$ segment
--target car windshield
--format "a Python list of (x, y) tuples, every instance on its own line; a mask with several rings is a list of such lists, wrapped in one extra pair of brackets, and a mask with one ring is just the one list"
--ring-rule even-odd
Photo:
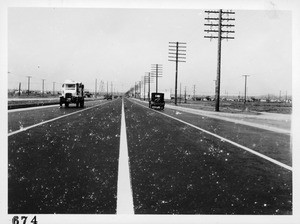
[(66, 84), (66, 89), (72, 90), (70, 89), (75, 89), (75, 84)]

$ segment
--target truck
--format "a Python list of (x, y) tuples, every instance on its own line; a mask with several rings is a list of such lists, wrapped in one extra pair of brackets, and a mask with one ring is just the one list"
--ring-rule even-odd
[(60, 97), (60, 106), (61, 108), (64, 103), (65, 105), (65, 107), (69, 107), (70, 102), (71, 103), (75, 103), (77, 108), (78, 107), (80, 106), (82, 109), (84, 106), (84, 85), (80, 82), (68, 80), (66, 80), (62, 85), (62, 89)]
[(164, 108), (165, 104), (164, 97), (164, 93), (151, 93), (151, 99), (149, 101), (149, 108), (153, 108), (154, 107), (158, 108), (159, 107), (162, 111)]

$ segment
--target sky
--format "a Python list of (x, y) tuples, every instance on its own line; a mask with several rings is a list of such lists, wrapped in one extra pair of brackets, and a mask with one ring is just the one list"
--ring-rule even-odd
[[(108, 82), (110, 90), (112, 84), (115, 91), (122, 92), (126, 91), (142, 78), (151, 68), (151, 64), (162, 64), (163, 70), (163, 75), (158, 81), (158, 91), (170, 91), (174, 93), (175, 85), (175, 63), (168, 61), (168, 42), (186, 42), (186, 63), (179, 63), (178, 78), (178, 93), (182, 85), (182, 90), (187, 89), (188, 94), (192, 94), (195, 86), (195, 95), (213, 95), (217, 69), (217, 39), (211, 40), (204, 38), (205, 20), (206, 14), (203, 9), (147, 9), (109, 8), (56, 8), (20, 7), (18, 8), (8, 8), (8, 23), (7, 27), (8, 43), (8, 89), (17, 89), (20, 81), (23, 89), (27, 89), (27, 76), (31, 76), (30, 83), (31, 89), (42, 90), (42, 79), (45, 79), (45, 87), (46, 91), (52, 91), (54, 81), (56, 90), (60, 90), (60, 85), (67, 79), (82, 81), (87, 89), (93, 92), (95, 88), (95, 82), (97, 78), (97, 89), (105, 90)], [(249, 75), (247, 82), (247, 95), (255, 96), (269, 94), (279, 95), (292, 94), (292, 15), (290, 11), (278, 10), (273, 11), (255, 10), (235, 10), (234, 21), (235, 40), (222, 40), (221, 83), (221, 94), (225, 94), (238, 96), (244, 94), (244, 75)], [(154, 82), (151, 89), (155, 90)]]

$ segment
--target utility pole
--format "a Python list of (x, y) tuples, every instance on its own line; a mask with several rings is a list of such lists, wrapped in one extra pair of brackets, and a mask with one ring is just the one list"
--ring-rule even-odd
[(19, 82), (19, 89), (18, 96), (22, 95), (21, 94), (21, 82)]
[(103, 94), (104, 90), (104, 83), (101, 79), (100, 81), (99, 86), (99, 95), (101, 96)]
[(180, 105), (181, 103), (181, 97), (182, 99), (181, 92), (181, 82), (180, 84), (180, 99), (179, 97), (180, 101)]
[[(150, 86), (149, 77), (150, 76), (146, 75), (144, 76), (143, 77), (144, 91), (144, 102), (146, 99), (146, 85), (148, 82), (148, 98), (149, 96), (149, 91), (150, 87), (149, 89)], [(149, 74), (147, 72), (144, 74)], [(150, 72), (149, 73), (150, 75)]]
[[(213, 80), (214, 82), (214, 88), (216, 89), (217, 84), (217, 80)], [(216, 100), (216, 99), (215, 98), (215, 100)]]
[(108, 99), (108, 90), (109, 92), (108, 87), (108, 80), (107, 82), (107, 94), (106, 98)]
[(143, 77), (144, 81), (143, 79), (144, 87), (144, 99), (143, 99), (145, 102), (145, 96), (146, 82), (146, 76)]
[(281, 101), (281, 91), (280, 89), (279, 96), (279, 101)]
[(160, 64), (152, 64), (151, 67), (151, 77), (155, 77), (156, 79), (156, 93), (158, 93), (158, 78), (161, 77), (162, 77), (162, 65)]
[(177, 105), (177, 89), (178, 71), (178, 62), (186, 62), (186, 43), (182, 42), (169, 42), (169, 61), (176, 62), (175, 77), (175, 105)]
[(247, 77), (251, 75), (243, 75), (245, 78), (245, 88), (244, 92), (245, 90), (244, 95), (244, 104), (246, 104), (246, 97), (247, 83)]
[(30, 87), (30, 78), (33, 76), (27, 76), (28, 80), (28, 95), (29, 97)]
[(142, 87), (141, 82), (140, 80), (138, 84), (139, 86), (139, 99), (141, 99), (141, 85)]
[(145, 72), (145, 77), (144, 75), (145, 79), (145, 83), (148, 83), (148, 100), (150, 100), (150, 99), (151, 95), (150, 97), (151, 91), (151, 84), (153, 81), (151, 74), (151, 72)]
[(113, 100), (113, 82), (111, 80), (111, 94)]
[(184, 96), (185, 100), (185, 104), (187, 100), (186, 97), (186, 85), (185, 88), (185, 94)]
[(193, 87), (193, 99), (196, 100), (195, 97), (195, 85), (193, 85), (194, 89)]
[(145, 80), (147, 84), (148, 82), (148, 102), (150, 99), (150, 81), (151, 79), (150, 74), (152, 73), (149, 72), (144, 73), (147, 74), (145, 76)]
[(44, 83), (45, 79), (42, 79), (42, 96), (44, 96)]
[[(220, 92), (220, 88), (221, 66), (221, 43), (222, 39), (234, 39), (234, 37), (230, 36), (227, 34), (234, 33), (236, 32), (227, 29), (235, 26), (232, 24), (225, 23), (223, 22), (228, 22), (236, 20), (233, 18), (229, 18), (229, 15), (235, 14), (235, 12), (229, 11), (224, 11), (221, 9), (218, 11), (204, 11), (209, 14), (207, 15), (209, 16), (204, 19), (209, 23), (203, 24), (208, 27), (209, 25), (210, 29), (204, 31), (212, 35), (208, 36), (204, 36), (204, 38), (209, 38), (211, 41), (214, 37), (218, 39), (218, 53), (217, 74), (217, 80), (215, 90), (215, 100), (216, 102), (215, 107), (215, 111), (219, 111)], [(212, 18), (211, 19), (210, 14), (218, 14), (218, 16)], [(223, 15), (227, 15), (227, 18), (224, 18)], [(213, 33), (218, 33), (218, 35), (213, 35)], [(214, 27), (218, 27), (218, 29), (214, 29)], [(225, 32), (226, 36), (222, 35)], [(224, 28), (226, 29), (221, 29)]]
[(95, 96), (94, 96), (96, 99), (97, 91), (97, 79), (95, 79)]
[(53, 82), (53, 95), (55, 95), (55, 83), (57, 82)]

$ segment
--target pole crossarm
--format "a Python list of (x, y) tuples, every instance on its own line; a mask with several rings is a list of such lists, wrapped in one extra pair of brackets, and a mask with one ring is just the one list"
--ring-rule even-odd
[[(221, 24), (222, 27), (235, 27), (235, 25), (233, 24)], [(219, 24), (216, 24), (213, 23), (209, 24), (203, 24), (206, 26), (219, 26)]]
[[(235, 21), (235, 19), (233, 18), (221, 18), (222, 21)], [(207, 18), (204, 19), (209, 21), (210, 20), (215, 20), (219, 21), (219, 18), (211, 18), (207, 17)]]
[[(205, 10), (205, 13), (209, 13), (207, 14), (213, 13), (211, 14), (216, 13), (217, 13), (217, 14), (221, 11), (211, 10)], [(236, 13), (230, 10), (228, 11), (223, 11), (222, 9), (222, 14), (234, 14)]]
[(170, 42), (168, 43), (175, 44), (186, 44), (186, 42)]
[[(177, 53), (169, 52), (169, 54), (174, 55), (176, 55), (176, 54)], [(177, 55), (186, 55), (187, 54), (179, 53)]]
[(186, 57), (173, 56), (167, 56), (170, 58), (177, 58), (186, 59)]
[(178, 49), (179, 50), (173, 49), (169, 49), (169, 51), (175, 51), (182, 52), (186, 52), (186, 50), (182, 50)]
[(167, 61), (178, 62), (185, 62), (187, 61), (182, 61), (176, 60), (178, 61), (174, 60), (169, 60)]
[[(178, 49), (181, 48), (186, 48), (186, 46), (178, 46)], [(176, 49), (177, 47), (175, 46), (170, 46), (168, 47), (172, 47)], [(183, 50), (184, 49), (182, 49), (182, 50)]]
[[(227, 30), (221, 30), (222, 33), (235, 33), (235, 31)], [(203, 30), (206, 32), (219, 32), (219, 30)]]
[[(211, 38), (209, 39), (216, 38), (220, 38), (217, 36), (204, 36), (204, 38)], [(234, 37), (225, 37), (221, 36), (221, 39), (234, 39)]]

